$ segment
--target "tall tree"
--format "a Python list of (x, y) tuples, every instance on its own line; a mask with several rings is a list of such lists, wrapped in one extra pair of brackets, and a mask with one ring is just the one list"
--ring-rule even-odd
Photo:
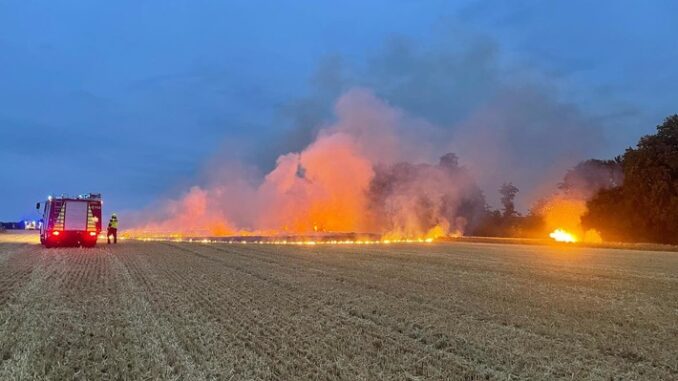
[(501, 196), (501, 202), (503, 206), (503, 217), (513, 217), (518, 215), (518, 214), (515, 208), (514, 200), (516, 196), (519, 191), (519, 189), (510, 182), (502, 184), (499, 190)]

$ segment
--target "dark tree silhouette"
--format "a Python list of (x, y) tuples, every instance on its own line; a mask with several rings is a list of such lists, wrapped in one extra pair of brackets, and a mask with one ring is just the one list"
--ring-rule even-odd
[(506, 218), (517, 216), (518, 214), (515, 208), (514, 200), (516, 196), (519, 191), (519, 189), (510, 182), (505, 183), (500, 187), (499, 192), (501, 195), (501, 202), (503, 206), (503, 216)]
[(678, 244), (678, 114), (667, 118), (662, 125), (658, 126), (656, 134), (642, 137), (636, 148), (627, 149), (621, 160), (624, 174), (624, 185), (600, 191), (588, 204), (588, 212), (582, 219), (583, 225), (601, 230), (604, 239), (611, 239), (623, 241), (645, 241)]

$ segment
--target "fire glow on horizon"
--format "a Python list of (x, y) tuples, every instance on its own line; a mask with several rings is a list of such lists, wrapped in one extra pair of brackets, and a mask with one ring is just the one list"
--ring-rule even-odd
[(201, 239), (185, 238), (131, 238), (146, 242), (156, 242), (154, 241), (167, 242), (194, 243), (205, 243), (203, 244), (215, 243), (253, 245), (280, 245), (303, 246), (328, 245), (378, 245), (401, 244), (411, 244), (432, 243), (436, 240), (432, 238), (408, 239), (385, 240), (251, 240), (239, 239), (227, 240), (209, 239), (205, 238)]

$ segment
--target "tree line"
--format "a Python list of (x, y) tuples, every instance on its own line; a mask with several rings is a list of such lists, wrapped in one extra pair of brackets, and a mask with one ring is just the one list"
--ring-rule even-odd
[[(582, 229), (596, 229), (605, 241), (636, 242), (650, 242), (670, 244), (678, 244), (678, 114), (665, 119), (654, 134), (641, 137), (636, 147), (630, 147), (621, 155), (611, 160), (590, 159), (582, 162), (567, 172), (558, 187), (564, 196), (586, 200), (586, 211), (581, 217)], [(511, 183), (504, 183), (499, 190), (502, 206), (501, 210), (486, 209), (479, 223), (470, 234), (489, 236), (543, 237), (545, 228), (539, 201), (525, 217), (516, 212), (514, 200), (519, 190)]]
[(678, 244), (678, 114), (665, 119), (664, 123), (658, 126), (656, 134), (642, 137), (635, 148), (628, 148), (624, 154), (616, 159), (623, 170), (623, 183), (597, 192), (587, 203), (588, 211), (582, 218), (582, 225), (600, 230), (606, 240), (633, 242), (652, 242), (672, 244)]

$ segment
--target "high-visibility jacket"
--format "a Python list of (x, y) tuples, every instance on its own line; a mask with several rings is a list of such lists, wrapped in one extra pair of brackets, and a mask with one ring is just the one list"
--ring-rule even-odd
[(118, 227), (118, 220), (114, 218), (112, 218), (109, 223), (108, 227), (111, 228), (117, 229)]

